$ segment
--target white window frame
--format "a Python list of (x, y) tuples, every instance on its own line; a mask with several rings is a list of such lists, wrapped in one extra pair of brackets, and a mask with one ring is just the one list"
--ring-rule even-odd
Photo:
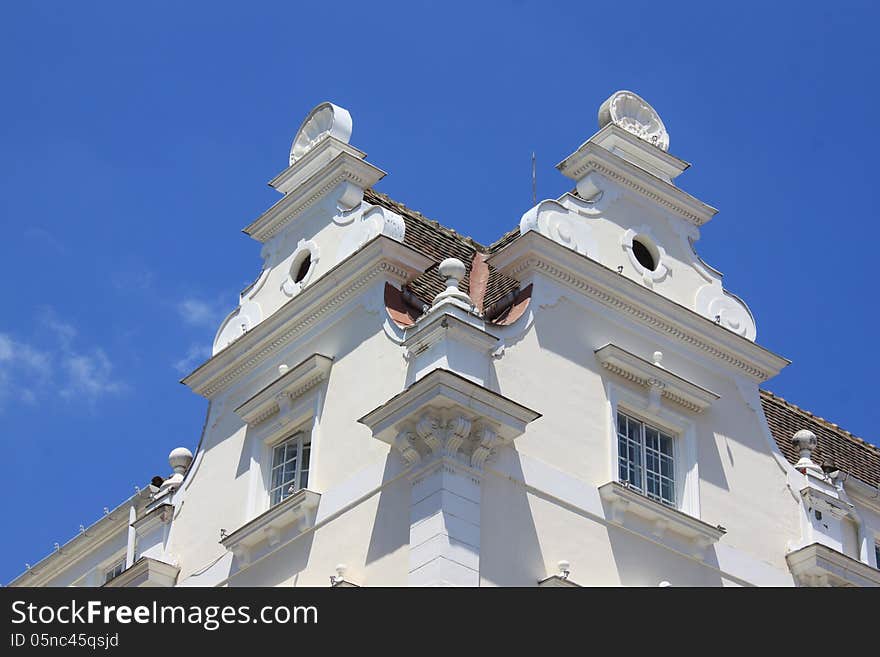
[[(621, 418), (625, 418), (628, 430), (631, 422), (639, 426), (639, 435), (635, 441), (629, 436), (629, 430), (625, 434), (625, 441), (630, 442), (636, 442), (639, 455), (639, 459), (636, 465), (639, 471), (639, 482), (632, 482), (627, 479), (628, 484), (642, 494), (660, 503), (673, 508), (678, 508), (679, 491), (681, 484), (676, 477), (676, 447), (677, 437), (623, 409), (618, 408), (616, 413), (618, 446), (618, 480), (623, 481), (621, 477), (621, 462), (620, 443), (621, 439), (620, 424)], [(671, 453), (665, 454), (658, 450), (658, 455), (661, 460), (664, 455), (671, 461), (672, 470), (668, 475), (664, 475), (662, 465), (659, 470), (653, 470), (648, 468), (648, 443), (647, 432), (648, 428), (658, 433), (660, 437), (668, 439)], [(660, 480), (660, 489), (658, 494), (650, 493), (648, 484), (649, 474), (657, 476)], [(671, 483), (671, 500), (663, 496), (663, 479)], [(626, 462), (631, 462), (627, 456)]]
[[(660, 404), (652, 403), (649, 395), (633, 391), (611, 382), (606, 382), (608, 404), (607, 409), (607, 419), (609, 442), (609, 468), (610, 480), (620, 482), (617, 423), (618, 410), (622, 413), (662, 431), (673, 438), (673, 453), (675, 492), (675, 502), (672, 507), (693, 517), (700, 519), (699, 482), (699, 473), (696, 455), (696, 431), (694, 423), (691, 419), (670, 409), (661, 400)], [(663, 504), (654, 500), (650, 500), (658, 504)]]

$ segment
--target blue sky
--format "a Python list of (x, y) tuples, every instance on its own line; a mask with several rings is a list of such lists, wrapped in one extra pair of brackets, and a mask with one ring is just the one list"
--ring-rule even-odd
[(286, 166), (289, 143), (309, 108), (328, 99), (349, 109), (354, 119), (352, 142), (389, 174), (376, 188), (479, 241), (489, 242), (515, 225), (530, 203), (530, 152), (537, 151), (539, 198), (556, 197), (571, 186), (553, 167), (595, 131), (597, 106), (616, 89), (631, 88), (657, 108), (671, 135), (670, 152), (694, 164), (678, 181), (681, 187), (720, 210), (696, 247), (705, 260), (725, 273), (725, 286), (746, 299), (757, 319), (759, 343), (795, 361), (768, 388), (876, 443), (879, 405), (870, 401), (876, 378), (876, 208), (880, 47), (876, 34), (880, 11), (869, 3), (602, 3), (580, 2), (438, 3), (138, 3), (56, 2), (4, 3), (0, 12), (0, 222), (0, 276), (5, 310), (0, 314), (0, 439), (3, 447), (4, 523), (13, 539), (0, 541), (0, 581), (5, 582), (65, 541), (157, 474), (168, 475), (167, 453), (178, 444), (195, 450), (207, 404), (177, 381), (206, 357), (217, 326), (260, 270), (259, 245), (238, 232), (278, 198), (265, 183)]

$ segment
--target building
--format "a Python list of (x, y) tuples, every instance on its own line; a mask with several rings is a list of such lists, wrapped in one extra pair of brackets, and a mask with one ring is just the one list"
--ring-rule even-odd
[(347, 111), (328, 102), (315, 107), (296, 134), (287, 168), (269, 184), (284, 196), (244, 230), (262, 244), (263, 270), (216, 333), (212, 357), (182, 381), (210, 404), (196, 455), (181, 447), (171, 453), (172, 476), (155, 481), (17, 578), (12, 585), (282, 586), (459, 585), (877, 586), (880, 527), (880, 449), (760, 388), (789, 362), (756, 343), (756, 325), (746, 303), (723, 287), (721, 274), (700, 259), (692, 246), (716, 210), (676, 187), (674, 179), (690, 165), (669, 153), (669, 135), (655, 110), (636, 94), (621, 90), (601, 104), (598, 131), (557, 166), (574, 189), (530, 208), (514, 229), (487, 247), (442, 226), (372, 189), (385, 174), (349, 143), (353, 121)]

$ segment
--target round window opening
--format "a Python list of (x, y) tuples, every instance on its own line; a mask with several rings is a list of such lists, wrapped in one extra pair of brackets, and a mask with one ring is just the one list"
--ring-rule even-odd
[(298, 267), (294, 278), (294, 282), (298, 283), (302, 282), (305, 278), (310, 268), (311, 264), (311, 254), (307, 252), (300, 263)]
[(639, 236), (633, 239), (632, 245), (633, 253), (637, 261), (646, 269), (650, 271), (656, 270), (659, 261), (657, 250), (652, 243), (641, 236)]

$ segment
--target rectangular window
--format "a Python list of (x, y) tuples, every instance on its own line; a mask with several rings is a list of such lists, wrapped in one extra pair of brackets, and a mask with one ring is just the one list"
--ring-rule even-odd
[(306, 433), (297, 433), (292, 437), (277, 445), (273, 449), (272, 469), (270, 476), (270, 499), (273, 506), (279, 503), (298, 490), (307, 487), (310, 451), (310, 439)]
[(875, 562), (878, 569), (880, 569), (880, 543), (875, 543)]
[(675, 495), (673, 438), (664, 432), (630, 416), (617, 412), (618, 457), (619, 479), (654, 500), (675, 507)]
[(122, 573), (125, 569), (125, 559), (123, 559), (112, 565), (109, 569), (105, 571), (105, 577), (104, 582), (106, 583), (113, 579)]

